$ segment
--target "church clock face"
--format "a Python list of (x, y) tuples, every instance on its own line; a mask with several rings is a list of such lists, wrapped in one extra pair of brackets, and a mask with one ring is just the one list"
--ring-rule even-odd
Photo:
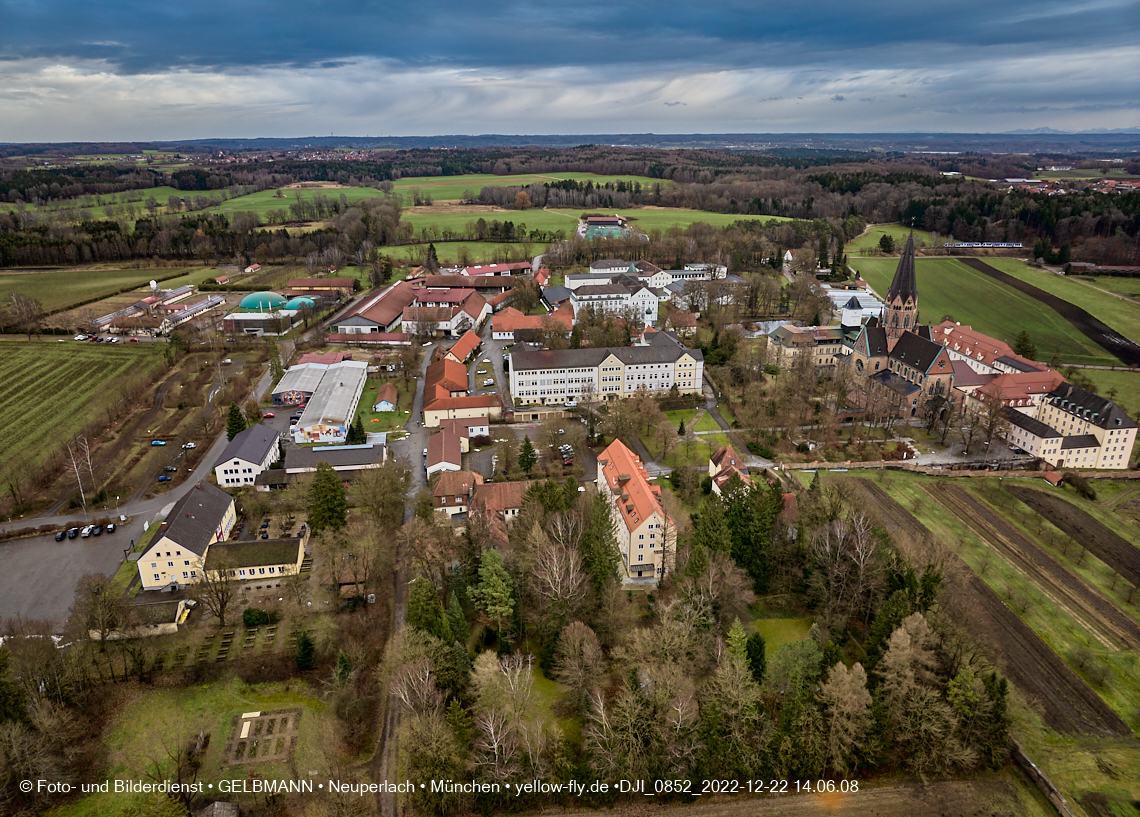
[(944, 359), (940, 359), (937, 365), (939, 369), (944, 369), (946, 364), (945, 360)]

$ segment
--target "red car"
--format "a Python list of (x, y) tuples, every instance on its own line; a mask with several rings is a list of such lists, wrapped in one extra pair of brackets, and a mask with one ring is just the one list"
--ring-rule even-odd
[(262, 416), (264, 417), (262, 418), (274, 418), (275, 414), (272, 412), (264, 412)]

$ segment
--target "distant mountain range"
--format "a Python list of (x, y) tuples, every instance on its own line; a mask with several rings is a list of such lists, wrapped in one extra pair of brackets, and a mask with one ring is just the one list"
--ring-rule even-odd
[(1020, 129), (1001, 132), (1004, 134), (1057, 134), (1070, 135), (1093, 134), (1140, 134), (1140, 127), (1108, 129), (1102, 128), (1078, 131), (1064, 131), (1046, 127), (1031, 129)]

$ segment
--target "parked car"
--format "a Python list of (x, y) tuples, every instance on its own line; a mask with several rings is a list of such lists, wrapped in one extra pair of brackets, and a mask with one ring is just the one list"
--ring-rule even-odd
[(269, 538), (269, 536), (268, 532), (262, 532), (261, 535), (261, 539), (265, 540)]
[(67, 535), (67, 531), (61, 530), (55, 533), (55, 541), (59, 542), (64, 540)]
[(67, 539), (73, 539), (79, 537), (80, 529), (77, 527), (73, 527), (67, 531)]
[(112, 337), (108, 339), (108, 342), (113, 343), (119, 343), (120, 339), (116, 337)]
[(93, 526), (89, 525), (83, 527), (80, 532), (80, 538), (86, 538), (90, 537)]
[(104, 525), (95, 525), (92, 530), (92, 536), (101, 536), (104, 531)]
[(487, 387), (495, 385), (494, 384), (494, 380), (490, 378), (488, 378), (483, 381), (483, 387)]
[(260, 528), (263, 529), (267, 529), (269, 526), (269, 522), (270, 521), (266, 520), (261, 523)]
[(231, 365), (233, 361), (229, 358), (226, 358), (221, 361), (222, 365)]
[(139, 342), (139, 339), (135, 337), (128, 338), (130, 342), (137, 343)]
[(151, 445), (154, 446), (165, 446), (166, 442), (165, 441), (157, 440), (152, 440)]
[(432, 345), (432, 342), (430, 341), (422, 344), (423, 349)]
[(567, 401), (563, 404), (565, 408), (574, 408), (579, 404), (575, 401)]
[(482, 365), (483, 364), (490, 364), (491, 361), (487, 358), (485, 358), (481, 360)]
[(169, 472), (177, 472), (177, 468), (173, 466), (166, 466), (165, 468), (164, 466), (164, 471)]
[(182, 448), (186, 450), (195, 449), (197, 444), (193, 442), (189, 442), (182, 445)]
[(168, 482), (172, 480), (172, 478), (168, 476), (164, 475), (158, 477), (158, 481), (161, 482)]
[(110, 523), (106, 525), (106, 533), (110, 534), (115, 532), (116, 527), (115, 523)]
[(274, 418), (275, 416), (276, 415), (272, 412), (266, 412), (262, 414), (263, 418)]

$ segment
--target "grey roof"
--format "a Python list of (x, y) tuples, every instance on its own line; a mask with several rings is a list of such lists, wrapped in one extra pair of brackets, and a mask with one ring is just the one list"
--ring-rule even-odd
[(604, 284), (595, 284), (578, 287), (574, 292), (575, 297), (587, 296), (610, 295), (622, 295), (629, 294), (634, 288), (624, 283), (618, 282)]
[(639, 365), (657, 363), (673, 363), (686, 353), (699, 362), (703, 362), (703, 355), (699, 349), (688, 349), (674, 343), (662, 344), (648, 346), (575, 349), (548, 351), (513, 351), (511, 357), (511, 369), (515, 371), (572, 368), (590, 368), (598, 366), (608, 356), (612, 354), (627, 365)]
[(385, 448), (381, 445), (355, 445), (351, 446), (288, 447), (286, 451), (285, 464), (286, 471), (298, 469), (316, 468), (318, 463), (325, 462), (335, 468), (357, 467), (384, 462)]
[(869, 323), (864, 326), (864, 332), (866, 337), (869, 357), (875, 357), (887, 354), (888, 347), (885, 328), (877, 325), (872, 325)]
[(1137, 424), (1113, 402), (1067, 383), (1063, 383), (1047, 395), (1047, 399), (1060, 408), (1102, 428), (1134, 428)]
[(883, 370), (872, 375), (872, 379), (877, 381), (886, 388), (904, 397), (908, 397), (920, 391), (920, 387), (891, 371), (887, 370)]
[(558, 304), (570, 299), (571, 295), (571, 290), (559, 285), (547, 286), (543, 291), (543, 297), (549, 304)]
[(367, 375), (368, 363), (361, 361), (349, 361), (329, 365), (320, 382), (310, 399), (298, 423), (300, 428), (316, 425), (345, 426), (351, 424)]
[(1061, 446), (1062, 450), (1093, 448), (1099, 447), (1100, 443), (1094, 435), (1089, 434), (1081, 435), (1068, 436), (1063, 439)]
[(164, 536), (200, 556), (206, 551), (233, 500), (230, 495), (208, 482), (199, 482), (177, 503), (165, 520), (168, 525), (167, 530), (158, 537)]
[(915, 272), (915, 266), (913, 232), (908, 237), (892, 282), (887, 292), (887, 301), (892, 302), (898, 297), (904, 302), (910, 299), (916, 301), (918, 297)]
[(1007, 415), (1010, 423), (1023, 429), (1031, 434), (1044, 439), (1053, 439), (1063, 437), (1061, 433), (1046, 424), (1015, 409), (1007, 408)]
[(273, 394), (279, 394), (288, 391), (296, 391), (311, 394), (315, 391), (328, 367), (329, 364), (307, 363), (289, 367), (285, 374), (273, 390)]
[(1002, 356), (997, 358), (995, 362), (1003, 364), (1022, 372), (1037, 372), (1042, 371), (1040, 367), (1027, 362), (1006, 356)]
[(261, 463), (270, 451), (277, 447), (280, 437), (279, 432), (265, 425), (258, 423), (237, 434), (229, 443), (217, 462), (216, 466), (233, 459), (239, 459), (254, 463)]
[(889, 355), (890, 359), (902, 362), (925, 373), (929, 370), (944, 347), (917, 334), (910, 332), (904, 332), (897, 340)]

